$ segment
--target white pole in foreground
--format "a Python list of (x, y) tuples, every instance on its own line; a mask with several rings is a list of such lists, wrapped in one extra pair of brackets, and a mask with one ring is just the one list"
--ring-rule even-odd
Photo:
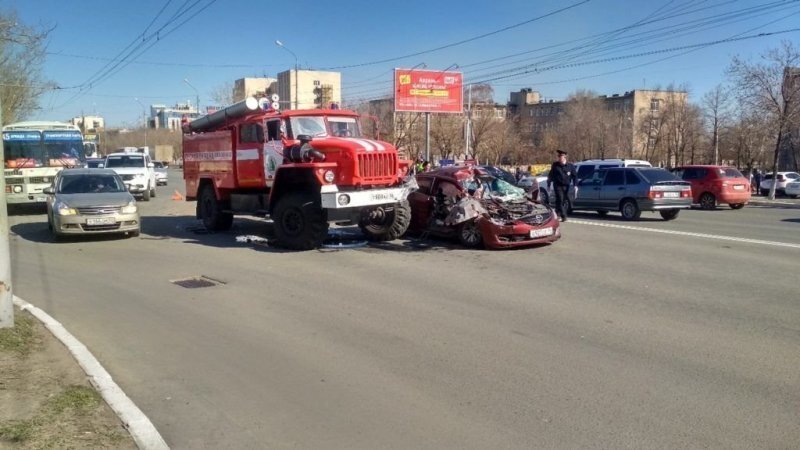
[[(11, 281), (11, 275), (8, 224), (7, 203), (5, 193), (5, 176), (0, 177), (0, 328), (9, 328), (14, 326), (13, 303), (13, 295)], [(0, 140), (0, 158), (5, 162), (2, 140)], [(2, 103), (0, 99), (0, 128), (2, 125)]]

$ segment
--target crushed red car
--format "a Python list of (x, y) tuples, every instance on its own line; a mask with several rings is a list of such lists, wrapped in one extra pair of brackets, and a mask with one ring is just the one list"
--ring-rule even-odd
[(416, 178), (419, 188), (408, 196), (412, 214), (409, 230), (449, 238), (456, 238), (465, 246), (474, 248), (483, 246), (492, 249), (519, 247), (553, 243), (561, 237), (558, 218), (551, 208), (527, 198), (523, 190), (489, 174), (485, 169), (472, 166), (448, 166), (430, 171), (417, 174)]

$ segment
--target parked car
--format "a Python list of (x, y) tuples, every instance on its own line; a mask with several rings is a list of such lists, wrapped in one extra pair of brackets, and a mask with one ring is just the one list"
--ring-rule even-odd
[(448, 166), (417, 174), (416, 178), (419, 188), (408, 197), (412, 213), (410, 230), (445, 237), (457, 238), (462, 244), (469, 247), (506, 248), (551, 243), (561, 238), (558, 217), (551, 208), (528, 199), (523, 190), (489, 174), (485, 168), (468, 166)]
[(65, 169), (59, 172), (55, 178), (52, 186), (45, 188), (43, 192), (48, 195), (47, 204), (47, 213), (48, 227), (56, 239), (66, 235), (120, 233), (136, 236), (140, 234), (140, 221), (138, 209), (135, 199), (128, 191), (121, 177), (111, 169)]
[[(796, 172), (778, 172), (777, 176), (776, 195), (786, 195), (785, 189), (787, 184), (794, 181), (800, 181), (800, 175)], [(768, 195), (772, 187), (774, 173), (766, 173), (759, 187), (761, 194), (765, 196)]]
[(701, 208), (709, 210), (716, 208), (717, 204), (727, 204), (733, 209), (739, 209), (749, 202), (751, 197), (751, 188), (749, 180), (735, 167), (714, 165), (687, 165), (674, 168), (670, 171), (678, 177), (691, 184), (694, 204), (699, 204)]
[(86, 165), (85, 163), (86, 168), (103, 168), (104, 166), (105, 158), (87, 158), (86, 161)]
[(786, 184), (785, 189), (785, 195), (791, 198), (797, 198), (800, 194), (800, 180), (796, 180)]
[(642, 211), (658, 211), (664, 220), (674, 220), (682, 209), (690, 208), (692, 201), (691, 184), (680, 179), (666, 170), (660, 168), (620, 167), (596, 171), (591, 176), (578, 182), (577, 191), (572, 206), (572, 210), (595, 210), (603, 217), (610, 211), (620, 211), (624, 220), (639, 220)]
[(154, 165), (149, 156), (145, 153), (141, 153), (134, 151), (126, 151), (108, 154), (105, 163), (106, 168), (112, 169), (120, 175), (129, 191), (135, 195), (140, 195), (143, 201), (149, 201), (151, 197), (156, 197), (156, 183)]
[(153, 161), (154, 166), (156, 185), (164, 185), (164, 186), (168, 185), (168, 175), (167, 166), (165, 166), (163, 162), (157, 161)]
[(579, 162), (573, 163), (576, 173), (576, 178), (579, 180), (589, 177), (596, 171), (606, 169), (617, 167), (652, 167), (652, 164), (647, 161), (643, 160), (626, 159), (592, 159), (584, 160)]

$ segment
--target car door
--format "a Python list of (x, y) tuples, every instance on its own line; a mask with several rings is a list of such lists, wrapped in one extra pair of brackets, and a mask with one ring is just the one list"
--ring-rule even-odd
[(604, 209), (616, 210), (621, 199), (626, 196), (625, 173), (625, 168), (612, 168), (607, 170), (599, 192), (598, 206)]
[(433, 199), (431, 195), (432, 184), (434, 180), (433, 177), (418, 175), (417, 178), (418, 189), (410, 193), (407, 199), (410, 205), (412, 213), (411, 222), (411, 229), (420, 230), (427, 228), (433, 205)]
[(606, 171), (595, 171), (578, 181), (578, 185), (573, 204), (573, 209), (589, 209), (597, 207), (599, 199), (599, 196), (602, 185), (602, 181)]

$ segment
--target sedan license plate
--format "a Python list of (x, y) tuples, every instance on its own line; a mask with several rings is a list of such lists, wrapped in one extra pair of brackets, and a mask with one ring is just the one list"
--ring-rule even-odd
[(111, 225), (115, 223), (116, 223), (115, 218), (111, 217), (107, 217), (103, 218), (87, 218), (86, 223), (91, 226), (94, 225)]
[(535, 238), (540, 237), (549, 236), (553, 234), (553, 229), (552, 227), (548, 227), (546, 228), (532, 230), (531, 229), (529, 234), (531, 238)]
[(680, 197), (680, 193), (678, 192), (664, 192), (663, 196), (666, 198), (678, 198)]

